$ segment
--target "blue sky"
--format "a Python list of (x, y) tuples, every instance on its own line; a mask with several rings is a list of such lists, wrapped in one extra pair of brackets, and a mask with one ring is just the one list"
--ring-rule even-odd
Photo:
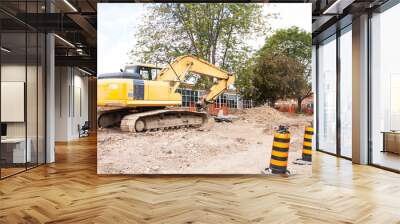
[[(137, 28), (140, 23), (140, 19), (145, 12), (146, 4), (138, 3), (98, 3), (98, 21), (97, 25), (98, 33), (97, 37), (98, 63), (97, 67), (99, 74), (119, 71), (128, 61), (128, 52), (134, 47), (135, 43), (134, 35)], [(274, 4), (266, 3), (264, 5), (263, 12), (266, 16), (269, 13), (279, 13), (278, 19), (270, 20), (270, 25), (273, 30), (297, 26), (307, 31), (311, 32), (311, 4), (284, 3)], [(266, 37), (259, 37), (248, 41), (255, 48), (259, 48), (263, 43)]]

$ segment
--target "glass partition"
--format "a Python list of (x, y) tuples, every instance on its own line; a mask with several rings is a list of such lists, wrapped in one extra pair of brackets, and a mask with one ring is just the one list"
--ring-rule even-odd
[(400, 65), (398, 55), (400, 51), (400, 30), (398, 24), (400, 20), (400, 3), (387, 10), (382, 13), (374, 15), (371, 19), (372, 38), (371, 54), (372, 59), (371, 88), (371, 133), (372, 147), (371, 162), (376, 165), (400, 171), (400, 102), (399, 98), (400, 94)]
[[(0, 100), (1, 141), (0, 148), (0, 177), (1, 179), (39, 165), (45, 163), (45, 60), (46, 56), (45, 51), (45, 35), (37, 30), (0, 12), (0, 45), (1, 49), (0, 66), (0, 90), (1, 95)], [(43, 12), (44, 1), (19, 1), (17, 5), (15, 2), (1, 2), (0, 6), (6, 6), (14, 9), (19, 13), (27, 12), (32, 13)]]
[(26, 60), (27, 56), (26, 47), (26, 32), (10, 33), (3, 33), (1, 35), (1, 95), (1, 123), (2, 127), (1, 148), (1, 175), (4, 177), (26, 170), (26, 162), (30, 162), (31, 155), (31, 151), (26, 149), (28, 145), (26, 139), (27, 132), (25, 107), (26, 91), (26, 77), (27, 71)]
[(324, 151), (331, 153), (336, 153), (336, 36), (334, 35), (319, 45), (318, 52), (318, 115), (318, 149)]
[(341, 31), (340, 42), (340, 107), (340, 155), (349, 158), (353, 157), (352, 156), (352, 38), (351, 25)]

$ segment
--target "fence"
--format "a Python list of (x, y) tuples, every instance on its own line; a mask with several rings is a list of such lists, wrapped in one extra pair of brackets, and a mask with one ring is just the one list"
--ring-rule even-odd
[[(281, 112), (296, 113), (297, 111), (297, 104), (290, 103), (286, 103), (284, 104), (280, 104), (275, 106), (275, 108), (279, 110)], [(301, 112), (310, 115), (312, 115), (314, 111), (313, 110), (313, 104), (303, 104), (301, 107)]]
[(251, 100), (242, 100), (241, 103), (242, 101), (242, 105), (240, 109), (244, 109), (253, 108), (254, 106), (253, 101)]
[[(239, 94), (231, 93), (224, 93), (217, 97), (214, 103), (210, 107), (213, 115), (215, 111), (222, 109), (227, 112), (225, 113), (231, 112), (238, 109), (243, 109), (252, 108), (254, 105), (252, 100), (245, 100), (241, 98)], [(190, 110), (194, 110), (196, 104), (202, 96), (206, 94), (206, 92), (202, 90), (194, 90), (188, 89), (180, 88), (176, 91), (182, 95), (182, 107), (187, 108)]]

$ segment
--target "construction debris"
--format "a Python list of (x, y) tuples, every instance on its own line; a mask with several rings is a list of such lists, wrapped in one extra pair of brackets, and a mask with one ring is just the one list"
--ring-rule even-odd
[(124, 133), (117, 129), (106, 129), (98, 131), (98, 172), (105, 174), (197, 174), (258, 174), (270, 162), (273, 134), (280, 124), (288, 126), (291, 134), (291, 139), (288, 162), (288, 168), (292, 173), (311, 174), (311, 166), (297, 165), (292, 163), (302, 155), (302, 148), (304, 127), (312, 121), (312, 116), (282, 113), (268, 106), (264, 106), (242, 110), (228, 116), (235, 122), (219, 122), (209, 119), (208, 123), (199, 129), (188, 128), (139, 133)]
[(238, 117), (237, 116), (229, 115), (219, 115), (215, 117), (214, 116), (214, 120), (217, 122), (233, 122), (233, 121), (238, 119)]

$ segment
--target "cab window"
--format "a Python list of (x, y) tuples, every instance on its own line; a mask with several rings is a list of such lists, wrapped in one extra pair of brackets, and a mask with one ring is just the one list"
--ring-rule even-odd
[(155, 68), (151, 69), (151, 72), (152, 80), (155, 80), (157, 76), (158, 72), (159, 74), (160, 69), (156, 69)]
[(141, 68), (143, 69), (140, 69), (140, 74), (142, 78), (142, 79), (147, 80), (151, 80), (151, 75), (149, 71), (150, 70), (145, 69)]
[(125, 72), (132, 73), (136, 72), (135, 71), (135, 67), (129, 67), (125, 69)]

